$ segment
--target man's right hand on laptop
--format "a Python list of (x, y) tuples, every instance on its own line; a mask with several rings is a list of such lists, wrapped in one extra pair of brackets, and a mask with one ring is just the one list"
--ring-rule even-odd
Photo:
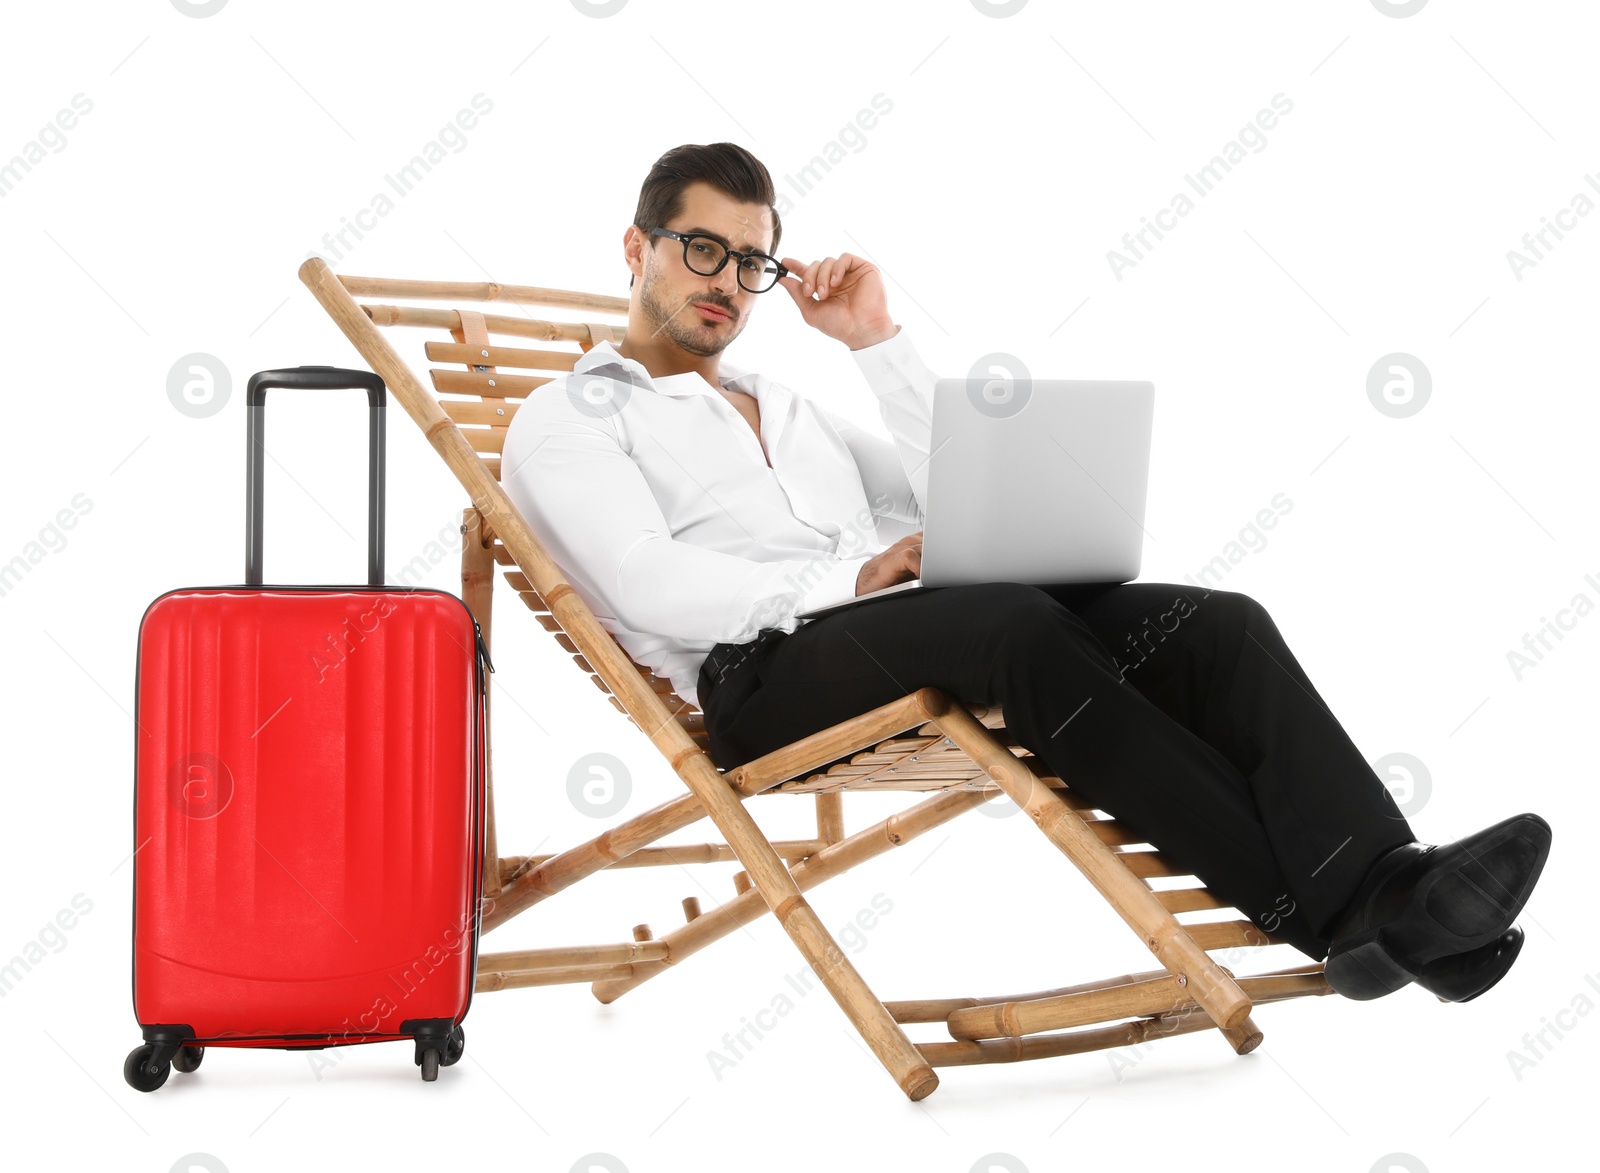
[(864, 563), (858, 575), (856, 590), (857, 596), (920, 577), (923, 532), (919, 531), (897, 541), (883, 552)]

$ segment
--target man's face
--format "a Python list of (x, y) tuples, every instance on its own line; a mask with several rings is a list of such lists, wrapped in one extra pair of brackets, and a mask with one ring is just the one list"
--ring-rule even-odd
[[(717, 355), (741, 333), (758, 297), (738, 284), (735, 261), (731, 258), (713, 277), (696, 274), (684, 263), (682, 242), (666, 237), (642, 236), (643, 277), (640, 286), (640, 305), (650, 332), (697, 356)], [(731, 249), (766, 252), (772, 236), (771, 210), (759, 204), (738, 203), (709, 185), (696, 182), (685, 188), (682, 212), (664, 227), (681, 233), (702, 232), (717, 236)], [(718, 316), (701, 310), (701, 305), (722, 312)]]

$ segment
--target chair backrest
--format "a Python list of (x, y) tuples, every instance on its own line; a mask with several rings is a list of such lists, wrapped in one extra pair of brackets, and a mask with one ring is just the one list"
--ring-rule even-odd
[[(573, 368), (580, 356), (599, 342), (623, 340), (629, 301), (625, 298), (555, 289), (487, 283), (452, 283), (341, 276), (336, 279), (353, 298), (383, 299), (355, 303), (375, 327), (424, 330), (419, 356), (425, 358), (437, 405), (460, 432), (490, 474), (499, 481), (503, 448), (508, 427), (522, 401)], [(620, 711), (639, 724), (597, 668), (589, 662), (497, 534), (487, 533), (496, 562), (509, 568), (503, 575), (543, 626)], [(632, 657), (627, 660), (665, 704), (679, 725), (703, 748), (706, 744), (702, 714)], [(457, 303), (506, 303), (523, 311), (521, 315), (484, 313)], [(391, 301), (426, 301), (431, 305), (391, 305)], [(562, 318), (535, 316), (529, 311), (558, 312)], [(394, 347), (406, 362), (404, 347)]]

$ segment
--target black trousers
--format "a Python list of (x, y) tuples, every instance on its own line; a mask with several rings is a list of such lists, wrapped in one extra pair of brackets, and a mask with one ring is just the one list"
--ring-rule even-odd
[(1009, 733), (1082, 797), (1119, 820), (1199, 878), (1221, 899), (1316, 961), (1325, 959), (1333, 923), (1376, 858), (1415, 837), (1392, 796), (1315, 691), (1266, 610), (1244, 593), (1160, 583), (1031, 585), (995, 581), (873, 601), (805, 623), (789, 634), (769, 628), (747, 645), (717, 644), (703, 665), (697, 685), (713, 760), (725, 770), (924, 686), (936, 686), (967, 702), (1002, 705)]

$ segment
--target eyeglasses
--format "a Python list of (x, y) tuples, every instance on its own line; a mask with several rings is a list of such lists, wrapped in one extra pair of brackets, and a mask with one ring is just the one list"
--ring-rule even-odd
[(761, 253), (730, 250), (713, 237), (703, 234), (684, 234), (658, 227), (650, 230), (650, 235), (666, 237), (683, 242), (684, 264), (698, 275), (711, 276), (720, 272), (730, 256), (738, 258), (736, 277), (740, 286), (751, 293), (762, 293), (771, 289), (781, 277), (789, 275), (790, 271), (774, 258)]

